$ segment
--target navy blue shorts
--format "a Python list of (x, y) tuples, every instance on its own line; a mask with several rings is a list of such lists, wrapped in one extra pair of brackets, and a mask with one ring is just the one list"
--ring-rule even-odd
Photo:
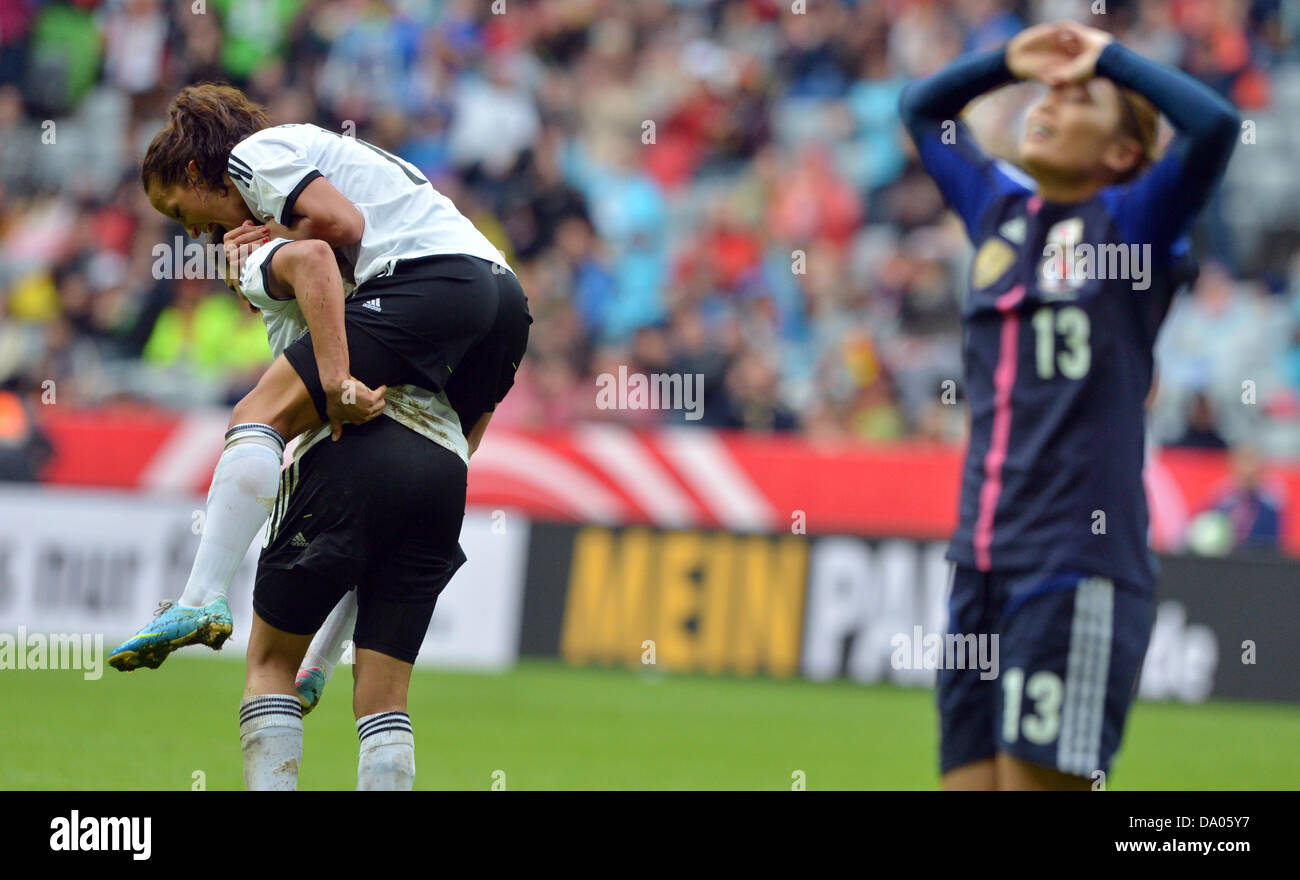
[(937, 694), (940, 719), (940, 760), (942, 772), (1001, 753), (1073, 775), (1090, 777), (1095, 770), (1107, 771), (1119, 745), (1125, 719), (1134, 694), (1153, 621), (1152, 597), (1103, 578), (1080, 572), (986, 572), (956, 564), (949, 600), (948, 634), (998, 636), (996, 677), (977, 668), (939, 669)]

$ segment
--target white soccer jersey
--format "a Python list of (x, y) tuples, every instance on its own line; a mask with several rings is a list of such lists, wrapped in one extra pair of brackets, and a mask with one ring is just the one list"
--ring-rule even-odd
[[(273, 298), (269, 293), (268, 285), (271, 257), (280, 246), (289, 243), (290, 239), (276, 239), (258, 248), (246, 257), (241, 268), (240, 286), (243, 293), (251, 303), (259, 309), (265, 325), (273, 357), (279, 357), (287, 346), (306, 332), (308, 328), (296, 297), (285, 300)], [(389, 386), (385, 395), (386, 404), (383, 413), (423, 436), (455, 453), (468, 465), (468, 444), (461, 430), (458, 416), (443, 393), (436, 394), (412, 385)], [(298, 458), (316, 443), (330, 435), (330, 425), (327, 423), (303, 433), (293, 455)], [(353, 286), (345, 282), (345, 295), (350, 295)]]
[(502, 255), (473, 224), (410, 163), (364, 141), (334, 133), (311, 124), (289, 124), (260, 130), (233, 147), (228, 164), (229, 176), (254, 215), (262, 222), (273, 220), (289, 227), (296, 199), (311, 181), (322, 176), (357, 207), (365, 220), (360, 244), (339, 250), (351, 264), (357, 285), (390, 271), (395, 261), (441, 254), (466, 254), (483, 258), (509, 269)]

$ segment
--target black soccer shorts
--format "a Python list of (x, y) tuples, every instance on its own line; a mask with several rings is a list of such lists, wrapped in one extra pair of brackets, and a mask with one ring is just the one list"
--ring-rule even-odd
[(337, 442), (321, 440), (281, 473), (281, 483), (257, 571), (253, 600), (254, 611), (268, 624), (283, 631), (303, 635), (316, 632), (343, 595), (355, 586), (359, 604), (353, 644), (411, 663), (417, 658), (439, 595), (466, 558), (458, 543), (465, 509), (467, 468), (459, 456), (384, 415), (363, 425), (348, 427)]
[[(483, 413), (493, 411), (513, 385), (515, 373), (525, 353), (531, 319), (525, 295), (514, 274), (486, 260), (465, 254), (432, 256), (400, 262), (392, 274), (365, 281), (345, 302), (344, 313), (351, 374), (369, 386), (410, 384), (436, 393), (445, 391), (467, 436)], [(327, 421), (325, 399), (309, 332), (290, 344), (283, 353), (305, 383), (322, 421)]]

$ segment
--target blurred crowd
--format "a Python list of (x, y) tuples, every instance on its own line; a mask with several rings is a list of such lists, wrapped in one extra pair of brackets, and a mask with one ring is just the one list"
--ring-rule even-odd
[[(1145, 55), (1182, 67), (1235, 101), (1253, 126), (1195, 236), (1203, 270), (1192, 291), (1176, 304), (1162, 339), (1152, 429), (1161, 443), (1221, 447), (1249, 440), (1267, 455), (1300, 455), (1300, 186), (1291, 147), (1300, 140), (1300, 4), (1278, 0), (1110, 0), (1096, 17), (1092, 0), (276, 0), (0, 0), (0, 383), (34, 401), (55, 387), (59, 403), (92, 405), (127, 400), (166, 406), (229, 405), (254, 383), (269, 356), (261, 324), (215, 279), (165, 277), (156, 247), (186, 242), (183, 230), (151, 211), (137, 183), (140, 158), (178, 87), (197, 80), (229, 80), (266, 104), (274, 122), (309, 121), (383, 145), (413, 162), (499, 246), (521, 278), (535, 317), (528, 357), (498, 421), (518, 426), (554, 427), (581, 419), (680, 420), (681, 413), (597, 409), (594, 378), (619, 369), (704, 375), (703, 424), (859, 441), (915, 437), (961, 440), (959, 300), (971, 250), (916, 161), (895, 114), (900, 88), (964, 52), (996, 46), (1027, 24), (1069, 17), (1107, 28)], [(995, 146), (1010, 112), (1004, 109), (976, 127)]]

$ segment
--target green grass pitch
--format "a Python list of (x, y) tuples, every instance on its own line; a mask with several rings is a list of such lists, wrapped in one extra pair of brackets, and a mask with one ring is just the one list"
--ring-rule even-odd
[[(935, 714), (930, 691), (833, 683), (644, 675), (621, 671), (572, 669), (553, 662), (530, 661), (503, 675), (417, 670), (411, 689), (411, 712), (416, 733), (418, 789), (490, 789), (503, 772), (506, 789), (790, 789), (796, 771), (803, 771), (807, 789), (931, 789), (937, 787)], [(107, 668), (99, 681), (85, 681), (80, 672), (0, 672), (0, 704), (9, 708), (0, 727), (0, 789), (190, 789), (199, 770), (209, 790), (243, 787), (236, 717), (244, 667), (238, 661), (175, 656), (160, 669), (124, 674)], [(1290, 706), (1219, 702), (1200, 706), (1140, 703), (1133, 711), (1124, 747), (1108, 781), (1110, 790), (1300, 788), (1300, 709)], [(326, 690), (321, 706), (307, 718), (302, 789), (351, 789), (355, 783), (356, 740), (350, 705), (351, 669), (342, 669)]]

